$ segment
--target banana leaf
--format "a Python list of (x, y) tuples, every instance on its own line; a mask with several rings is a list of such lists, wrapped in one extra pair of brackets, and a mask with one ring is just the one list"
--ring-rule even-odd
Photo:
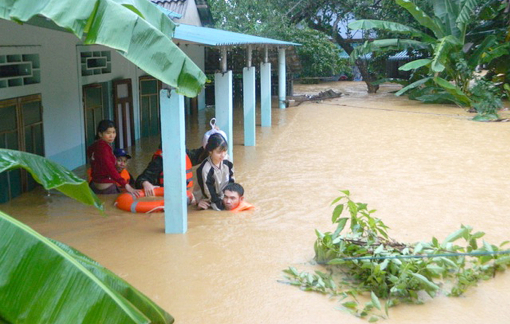
[(360, 57), (369, 53), (383, 49), (393, 50), (416, 49), (425, 49), (430, 50), (431, 48), (430, 44), (426, 42), (419, 41), (406, 39), (383, 39), (379, 40), (375, 40), (370, 42), (366, 41), (362, 46), (358, 46), (351, 52), (350, 56), (350, 60), (353, 61)]
[(21, 168), (25, 169), (31, 174), (35, 181), (43, 185), (45, 189), (55, 189), (76, 200), (88, 205), (91, 205), (103, 211), (103, 204), (95, 194), (91, 190), (85, 180), (80, 178), (73, 173), (62, 166), (44, 157), (30, 153), (13, 150), (4, 149), (0, 149), (0, 172)]
[(427, 82), (433, 78), (431, 77), (427, 77), (422, 79), (421, 79), (410, 84), (395, 93), (396, 96), (399, 96), (412, 89), (419, 87)]
[(0, 18), (21, 23), (25, 22), (29, 23), (38, 16), (42, 16), (52, 21), (57, 25), (73, 33), (86, 44), (100, 44), (115, 49), (127, 59), (156, 78), (176, 88), (177, 93), (190, 97), (194, 97), (200, 92), (206, 81), (206, 76), (195, 63), (175, 45), (171, 39), (175, 26), (173, 22), (155, 5), (146, 0), (0, 0)]
[(432, 43), (435, 42), (435, 39), (419, 30), (399, 23), (386, 21), (365, 19), (361, 20), (357, 20), (350, 23), (348, 25), (349, 28), (354, 30), (359, 29), (365, 30), (372, 29), (384, 30), (406, 34), (413, 36), (420, 37), (423, 41)]
[(400, 67), (399, 66), (399, 70), (403, 71), (407, 71), (417, 69), (423, 66), (425, 66), (431, 63), (431, 59), (419, 59), (407, 63)]
[(52, 242), (29, 227), (0, 211), (0, 231), (2, 238), (0, 242), (0, 320), (9, 323), (124, 323), (173, 323), (173, 318), (134, 288), (98, 264), (61, 243)]
[(454, 96), (457, 102), (461, 104), (461, 106), (473, 107), (473, 103), (472, 101), (460, 88), (444, 79), (439, 77), (434, 77), (433, 79), (435, 83), (442, 87), (444, 90)]
[(396, 3), (407, 10), (421, 25), (431, 30), (438, 39), (444, 37), (444, 31), (438, 23), (430, 17), (422, 10), (412, 2), (408, 0), (396, 0)]

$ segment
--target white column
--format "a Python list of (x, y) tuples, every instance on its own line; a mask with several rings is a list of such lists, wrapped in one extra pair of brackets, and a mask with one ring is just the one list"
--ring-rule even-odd
[(261, 63), (260, 71), (261, 103), (261, 126), (264, 127), (271, 126), (271, 63)]
[(161, 123), (161, 131), (163, 155), (164, 182), (165, 192), (164, 196), (165, 212), (165, 233), (185, 233), (187, 230), (187, 204), (186, 187), (185, 132), (184, 97), (178, 94), (173, 90), (163, 89), (160, 91)]
[(279, 108), (283, 108), (282, 109), (286, 108), (286, 67), (285, 52), (285, 48), (279, 48), (278, 51), (279, 76)]
[(224, 73), (215, 73), (215, 111), (216, 123), (218, 127), (225, 132), (228, 138), (228, 153), (233, 162), (233, 103), (232, 80), (232, 71), (228, 71)]
[(256, 108), (255, 80), (255, 67), (244, 67), (243, 70), (243, 99), (244, 121), (244, 146), (256, 146), (256, 116), (255, 112)]

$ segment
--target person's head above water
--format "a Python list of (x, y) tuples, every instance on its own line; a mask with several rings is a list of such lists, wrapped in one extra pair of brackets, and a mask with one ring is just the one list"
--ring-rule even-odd
[(208, 140), (206, 147), (205, 145), (205, 150), (209, 155), (213, 163), (218, 166), (225, 158), (227, 153), (228, 145), (224, 137), (220, 134), (217, 133), (210, 136)]
[(224, 196), (223, 201), (224, 207), (225, 205), (225, 210), (232, 210), (236, 208), (244, 199), (244, 188), (238, 183), (229, 183), (223, 190)]
[(110, 120), (103, 120), (98, 123), (98, 124), (96, 132), (96, 140), (98, 139), (102, 139), (109, 143), (111, 143), (115, 140), (116, 134), (116, 127), (114, 122)]

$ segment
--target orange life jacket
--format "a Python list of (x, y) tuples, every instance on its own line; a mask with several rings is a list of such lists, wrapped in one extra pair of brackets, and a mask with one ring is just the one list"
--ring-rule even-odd
[[(120, 172), (120, 176), (124, 179), (125, 179), (128, 184), (130, 181), (130, 175), (126, 168)], [(92, 171), (90, 167), (87, 171), (88, 179), (89, 184), (92, 180)]]
[[(188, 198), (190, 198), (193, 192), (193, 187), (194, 183), (193, 182), (192, 165), (191, 161), (187, 154), (186, 155), (186, 186), (187, 194)], [(158, 149), (153, 155), (152, 159), (154, 160), (155, 158), (160, 157), (162, 158), (162, 150)], [(162, 187), (164, 184), (163, 172), (161, 172), (159, 178), (159, 183)]]
[(234, 212), (239, 212), (247, 210), (254, 209), (255, 207), (249, 203), (243, 200), (242, 200), (237, 207), (229, 211)]

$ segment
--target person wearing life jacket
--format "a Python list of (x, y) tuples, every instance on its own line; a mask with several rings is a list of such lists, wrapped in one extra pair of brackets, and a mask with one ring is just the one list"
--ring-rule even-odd
[[(254, 209), (255, 207), (249, 203), (244, 200), (244, 188), (238, 183), (229, 183), (223, 190), (223, 200), (224, 210), (232, 212), (239, 212)], [(211, 204), (203, 200), (199, 201), (199, 209), (208, 209)]]
[[(115, 166), (120, 175), (127, 183), (133, 187), (135, 187), (135, 179), (132, 175), (127, 169), (128, 162), (132, 158), (125, 150), (120, 148), (113, 149), (114, 157), (116, 157), (116, 161)], [(87, 171), (88, 178), (88, 182), (92, 181), (92, 170), (90, 167)], [(123, 188), (118, 188), (121, 189)]]
[[(146, 196), (154, 196), (154, 188), (164, 186), (163, 163), (163, 157), (162, 150), (160, 145), (159, 149), (154, 153), (152, 158), (146, 168), (138, 177), (135, 182), (135, 187), (144, 190)], [(192, 166), (199, 164), (204, 159), (200, 157), (203, 153), (203, 149), (201, 146), (200, 148), (191, 150), (186, 150), (186, 188), (188, 200), (188, 204), (194, 204), (193, 187), (193, 179)]]
[(124, 149), (120, 148), (116, 148), (113, 152), (116, 158), (116, 162), (115, 166), (121, 177), (125, 179), (127, 183), (129, 183), (133, 188), (135, 185), (135, 179), (131, 173), (127, 170), (127, 166), (129, 162), (130, 159), (132, 158)]

